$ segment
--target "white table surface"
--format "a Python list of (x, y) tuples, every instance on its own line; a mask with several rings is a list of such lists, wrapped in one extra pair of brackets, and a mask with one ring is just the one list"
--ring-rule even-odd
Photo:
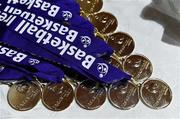
[[(96, 110), (92, 111), (88, 111), (81, 108), (74, 101), (69, 108), (61, 112), (53, 112), (48, 110), (39, 102), (37, 106), (33, 109), (29, 111), (25, 112), (18, 112), (12, 109), (8, 104), (6, 99), (6, 95), (8, 90), (8, 86), (0, 86), (0, 119), (95, 119), (93, 118), (100, 119), (162, 119), (180, 119), (180, 73), (180, 47), (176, 41), (177, 37), (168, 37), (165, 31), (169, 31), (168, 28), (165, 28), (160, 24), (155, 21), (150, 20), (146, 20), (141, 17), (142, 10), (149, 4), (151, 3), (151, 0), (104, 0), (103, 10), (113, 13), (117, 18), (119, 22), (119, 26), (117, 31), (121, 31), (129, 33), (134, 39), (136, 43), (136, 47), (134, 53), (139, 53), (143, 54), (149, 58), (153, 64), (154, 70), (152, 77), (157, 77), (163, 80), (168, 83), (172, 90), (173, 94), (173, 99), (171, 104), (166, 108), (162, 110), (154, 110), (150, 109), (141, 103), (141, 100), (136, 107), (130, 110), (126, 111), (119, 110), (115, 108), (106, 100), (105, 104), (100, 108)], [(171, 36), (174, 36), (173, 31)], [(176, 33), (180, 32), (176, 30)]]

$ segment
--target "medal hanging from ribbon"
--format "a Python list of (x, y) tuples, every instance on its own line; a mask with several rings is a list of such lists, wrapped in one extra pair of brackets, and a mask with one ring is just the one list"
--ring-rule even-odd
[[(38, 44), (36, 39), (25, 32), (24, 32), (22, 33), (21, 33), (21, 37), (23, 37), (29, 39), (29, 41), (33, 42), (46, 49), (50, 52), (54, 53), (55, 55), (59, 56), (60, 59), (64, 59), (77, 67), (83, 70), (91, 75), (96, 79), (103, 82), (109, 83), (114, 82), (118, 80), (125, 79), (123, 78), (129, 79), (130, 77), (126, 74), (122, 72), (118, 69), (109, 65), (108, 63), (104, 61), (100, 58), (95, 58), (94, 56), (86, 54), (87, 53), (81, 50), (82, 49), (77, 49), (77, 47), (75, 46), (70, 46), (70, 44), (66, 44), (63, 46), (59, 47), (55, 46), (54, 48), (54, 44), (51, 43), (55, 41), (58, 44), (62, 43), (61, 41), (57, 42), (53, 39), (52, 39), (53, 41), (46, 44), (41, 43), (39, 44)], [(21, 30), (19, 28), (19, 30), (17, 29), (20, 23), (21, 26), (21, 23), (25, 20), (21, 21), (22, 20), (18, 21), (20, 22), (16, 21), (17, 25), (14, 24), (8, 28), (7, 27), (6, 34), (0, 39), (7, 39), (7, 37), (9, 37), (8, 31), (12, 31), (12, 33), (15, 28), (14, 34), (16, 30), (21, 32)], [(69, 65), (72, 67), (74, 66)], [(65, 65), (67, 65), (66, 63)], [(95, 71), (97, 72), (94, 72)]]
[[(118, 68), (122, 69), (126, 72), (132, 76), (132, 80), (127, 82), (122, 81), (111, 84), (108, 88), (108, 98), (112, 105), (122, 110), (128, 110), (136, 106), (139, 101), (139, 97), (141, 96), (141, 101), (147, 106), (153, 109), (161, 109), (167, 107), (170, 103), (172, 99), (172, 93), (170, 87), (164, 82), (158, 79), (153, 79), (149, 78), (152, 74), (152, 69), (153, 71), (152, 65), (149, 59), (142, 55), (137, 54), (129, 55), (134, 51), (135, 44), (131, 36), (126, 33), (122, 32), (113, 33), (117, 27), (117, 19), (111, 14), (107, 12), (99, 12), (103, 4), (102, 0), (76, 0), (79, 4), (81, 8), (81, 15), (90, 21), (96, 28), (96, 35), (104, 39), (104, 41), (108, 43), (114, 50), (114, 52), (110, 60), (110, 63)], [(157, 92), (156, 94), (151, 92), (153, 87), (153, 92)], [(160, 95), (156, 95), (158, 92)], [(80, 96), (82, 97), (86, 95)], [(140, 96), (139, 93), (137, 93), (140, 92)], [(88, 109), (88, 107), (85, 108)]]
[[(85, 28), (69, 26), (64, 26), (63, 24), (55, 22), (51, 20), (44, 18), (41, 16), (34, 15), (33, 20), (31, 14), (31, 12), (28, 12), (28, 13), (24, 11), (24, 13), (18, 14), (13, 13), (13, 12), (15, 8), (9, 7), (11, 6), (6, 6), (2, 13), (2, 17), (1, 21), (5, 23), (8, 27), (15, 19), (18, 19), (16, 15), (20, 16), (22, 18), (27, 20), (27, 22), (32, 23), (31, 28), (33, 27), (33, 31), (36, 32), (35, 29), (39, 30), (38, 29), (42, 28), (43, 31), (41, 32), (42, 36), (38, 36), (43, 38), (49, 35), (53, 35), (53, 38), (54, 37), (58, 35), (62, 40), (66, 40), (77, 46), (77, 44), (79, 48), (86, 49), (90, 51), (92, 50), (92, 53), (98, 54), (99, 56), (106, 55), (111, 55), (113, 51), (112, 50), (106, 43), (99, 39), (93, 36), (93, 33), (90, 33), (88, 30), (90, 29)], [(14, 19), (7, 22), (7, 19), (12, 17), (12, 14)], [(47, 41), (52, 38), (52, 36), (48, 36)], [(27, 14), (23, 15), (21, 15), (25, 13)], [(48, 31), (48, 34), (47, 33), (46, 31)], [(20, 10), (19, 8), (18, 10)], [(41, 40), (40, 38), (39, 40)], [(59, 40), (58, 38), (57, 40)], [(84, 24), (83, 25), (84, 27)]]
[[(117, 29), (118, 22), (115, 16), (107, 12), (99, 12), (101, 9), (103, 4), (102, 0), (32, 0), (0, 0), (0, 42), (2, 43), (0, 46), (0, 63), (2, 67), (0, 71), (1, 81), (11, 81), (12, 77), (15, 81), (19, 81), (11, 84), (8, 94), (8, 100), (10, 105), (15, 109), (21, 111), (32, 109), (42, 96), (42, 104), (47, 108), (53, 111), (60, 111), (66, 109), (71, 103), (74, 97), (74, 93), (71, 84), (76, 88), (75, 92), (76, 102), (82, 107), (89, 110), (93, 110), (99, 108), (106, 101), (106, 86), (108, 86), (108, 97), (112, 105), (120, 109), (125, 110), (132, 108), (139, 102), (139, 91), (143, 102), (151, 108), (165, 108), (170, 102), (171, 98), (171, 91), (167, 84), (161, 81), (155, 80), (148, 80), (152, 73), (152, 64), (145, 56), (136, 54), (134, 55), (130, 55), (133, 51), (135, 47), (135, 43), (131, 36), (123, 32), (112, 33)], [(151, 105), (151, 98), (147, 98), (146, 94), (151, 95), (147, 90), (150, 87), (147, 85), (157, 85), (162, 86), (161, 95), (157, 96), (162, 98), (166, 104), (160, 104), (160, 100), (155, 102)], [(169, 96), (169, 100), (163, 99), (163, 95)], [(24, 78), (29, 80), (20, 82), (19, 80)], [(27, 100), (27, 103), (21, 103), (28, 98), (32, 100)], [(52, 83), (43, 83), (42, 79), (47, 81)], [(36, 81), (32, 80), (34, 76), (38, 78)], [(28, 93), (32, 93), (36, 96), (33, 97)], [(14, 94), (19, 101), (15, 101)], [(69, 74), (74, 77), (68, 78)], [(61, 68), (54, 65), (58, 64)], [(21, 91), (23, 95), (19, 95)], [(67, 74), (64, 76), (64, 71)], [(31, 101), (32, 105), (29, 105)]]
[[(116, 70), (116, 68), (112, 69), (115, 71), (111, 72), (111, 68), (106, 62), (99, 60), (101, 61), (98, 61), (94, 67), (94, 68), (91, 73), (93, 73), (94, 73), (93, 76), (94, 77), (101, 81), (108, 83), (109, 83), (125, 78), (129, 79), (129, 78), (128, 74), (126, 77), (124, 74), (119, 75), (116, 73), (120, 70)], [(67, 46), (71, 44), (66, 44), (65, 40), (64, 42), (64, 46), (59, 47), (57, 45), (59, 45), (61, 41), (61, 39), (57, 37), (54, 38), (58, 38), (53, 41), (56, 44), (53, 44), (53, 47), (49, 47), (50, 51), (55, 52), (57, 56), (58, 52), (53, 49), (54, 45), (56, 45), (54, 46), (59, 48), (58, 49), (62, 50), (63, 51), (59, 54), (62, 55), (63, 55), (69, 46)], [(91, 66), (93, 62), (87, 60), (95, 60), (94, 56), (86, 55), (89, 56), (89, 59), (86, 59), (86, 56), (84, 62), (80, 63), (83, 65), (81, 66), (82, 65), (75, 66), (80, 68), (82, 68), (81, 69), (85, 67), (86, 69), (84, 70), (89, 73), (89, 71), (85, 70), (90, 68), (90, 64)], [(84, 52), (80, 50), (77, 51), (77, 57), (75, 53), (75, 58), (77, 58), (81, 59), (81, 57), (84, 57), (86, 52)], [(23, 22), (25, 23), (25, 20), (23, 20), (21, 21), (19, 17), (20, 22), (18, 26), (15, 25), (15, 31), (18, 31), (18, 27), (19, 29), (21, 25), (28, 27), (27, 25), (23, 24)], [(108, 71), (114, 74), (115, 77), (111, 77), (112, 80), (110, 80), (110, 77), (106, 76), (107, 77), (105, 81), (105, 79), (101, 79), (108, 73)], [(72, 42), (73, 41), (71, 41), (74, 35), (72, 37), (72, 34), (68, 34), (65, 38)], [(72, 50), (76, 50), (78, 48), (74, 46), (70, 48), (71, 49), (70, 54), (74, 55), (71, 52), (75, 52)], [(44, 43), (40, 45), (43, 47), (47, 47), (43, 45), (49, 43), (48, 39), (45, 41), (42, 42)], [(88, 37), (83, 37), (81, 41), (84, 40), (85, 40), (85, 43)], [(83, 47), (86, 48), (88, 44), (85, 44), (84, 43)], [(65, 58), (63, 59), (70, 60), (68, 57), (68, 55), (67, 54), (67, 58)], [(29, 38), (28, 34), (26, 34), (27, 36), (24, 35), (26, 39), (27, 37)], [(49, 32), (50, 36), (49, 39), (49, 41), (52, 35)], [(93, 51), (96, 53), (98, 51), (103, 51), (101, 50)], [(94, 70), (98, 71), (95, 75), (94, 71)], [(73, 60), (70, 62), (77, 64), (77, 62), (72, 62)], [(109, 54), (111, 54), (111, 50), (109, 50)], [(15, 20), (17, 24), (19, 22)], [(91, 49), (95, 49), (93, 46)], [(99, 54), (97, 55), (101, 56), (101, 54)], [(39, 42), (41, 41), (37, 41), (35, 42)], [(104, 51), (101, 53), (105, 53)], [(42, 38), (43, 39), (38, 39), (40, 40), (44, 39)], [(31, 24), (29, 23), (28, 23), (29, 25)], [(104, 46), (102, 45), (101, 45), (99, 46)], [(100, 70), (98, 69), (99, 67), (100, 69)], [(51, 44), (52, 46), (52, 41)], [(82, 53), (81, 55), (79, 54)], [(22, 32), (21, 30), (20, 32)], [(53, 35), (55, 35), (54, 33)], [(35, 36), (37, 36), (36, 34)], [(41, 35), (40, 37), (42, 37)], [(98, 44), (97, 42), (96, 44)], [(81, 56), (78, 56), (79, 55)]]

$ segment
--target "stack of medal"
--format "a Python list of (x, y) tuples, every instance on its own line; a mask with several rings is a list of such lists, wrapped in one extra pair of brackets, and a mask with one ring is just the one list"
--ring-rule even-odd
[[(65, 80), (61, 81), (63, 76), (64, 76), (60, 69), (59, 70), (46, 62), (52, 62), (52, 58), (59, 60), (52, 63), (62, 63), (58, 58), (60, 57), (56, 57), (40, 47), (37, 48), (35, 44), (27, 40), (29, 37), (22, 38), (23, 34), (19, 35), (17, 40), (17, 33), (13, 33), (14, 29), (8, 31), (8, 27), (3, 23), (6, 23), (5, 18), (7, 17), (1, 17), (2, 29), (1, 28), (2, 33), (0, 34), (1, 38), (2, 46), (0, 46), (1, 50), (0, 62), (5, 66), (0, 73), (1, 84), (6, 84), (10, 86), (7, 98), (10, 105), (13, 108), (20, 111), (25, 111), (31, 109), (36, 106), (36, 105), (41, 98), (43, 105), (51, 110), (56, 111), (60, 111), (66, 109), (71, 103), (73, 101), (74, 95), (72, 86), (67, 82), (70, 80)], [(97, 95), (101, 90), (99, 91), (100, 84), (93, 81), (89, 81), (92, 86), (89, 88), (93, 91), (87, 90), (92, 94)], [(27, 28), (27, 25), (22, 25), (22, 19), (16, 14), (18, 16), (14, 16), (8, 23), (12, 23), (14, 19), (19, 18), (12, 26), (16, 24), (20, 19), (21, 23), (17, 24)], [(14, 8), (7, 5), (4, 10), (0, 3), (1, 9), (11, 14)], [(20, 50), (26, 51), (32, 55), (40, 56), (44, 61), (39, 60), (39, 57), (35, 58), (26, 54), (20, 52)], [(98, 67), (102, 74), (97, 73), (99, 78), (103, 78), (103, 69), (107, 73), (103, 66), (99, 65)], [(106, 94), (105, 88), (103, 88), (103, 100), (101, 104), (105, 102)], [(41, 77), (51, 82), (57, 82), (55, 83), (49, 83), (42, 81), (44, 80), (39, 81)], [(95, 97), (93, 100), (90, 96), (90, 105), (94, 106)], [(12, 1), (7, 2), (12, 2), (16, 7), (20, 7), (16, 5), (20, 1)], [(126, 73), (122, 72), (122, 76), (126, 76), (130, 77)], [(121, 80), (121, 75), (116, 77), (120, 77), (114, 80)], [(32, 80), (32, 76), (36, 76), (35, 79), (37, 80)], [(11, 47), (16, 47), (17, 49), (10, 49)], [(1, 3), (6, 4), (6, 0)], [(20, 4), (26, 4), (21, 1)], [(64, 28), (60, 30), (67, 31)], [(16, 79), (17, 73), (19, 77)], [(30, 81), (26, 81), (27, 77)], [(67, 14), (63, 14), (64, 16), (69, 15)], [(30, 37), (30, 40), (35, 40)], [(100, 45), (104, 44), (101, 41)], [(22, 9), (15, 9), (19, 11)], [(88, 81), (84, 83), (89, 84)], [(65, 0), (63, 4), (66, 4)], [(44, 4), (48, 4), (45, 1)], [(9, 36), (11, 38), (5, 38)], [(18, 60), (24, 60), (22, 62)], [(9, 66), (13, 66), (10, 69)], [(51, 70), (55, 68), (57, 70)], [(43, 72), (37, 72), (41, 70)], [(86, 76), (89, 72), (86, 72)], [(28, 78), (27, 73), (30, 76)], [(32, 12), (37, 12), (36, 10)], [(8, 14), (3, 12), (2, 12), (4, 14)], [(79, 55), (84, 55), (83, 53)], [(121, 71), (118, 72), (121, 74)], [(5, 82), (1, 81), (5, 80)], [(15, 50), (20, 49), (17, 51)], [(20, 56), (21, 58), (17, 57)], [(71, 2), (71, 0), (68, 1)], [(15, 58), (12, 57), (15, 56)], [(21, 57), (24, 56), (24, 58)], [(82, 84), (79, 85), (82, 86)], [(61, 17), (63, 16), (58, 16)], [(25, 18), (24, 21), (25, 23)], [(54, 45), (58, 42), (55, 43)], [(107, 48), (108, 50), (108, 45)], [(95, 49), (96, 50), (99, 48)], [(97, 66), (96, 69), (97, 71)]]
[[(0, 46), (1, 50), (0, 62), (5, 65), (0, 72), (0, 76), (1, 84), (6, 84), (10, 86), (7, 98), (10, 105), (13, 108), (20, 111), (25, 111), (33, 108), (38, 102), (41, 97), (42, 102), (44, 106), (51, 110), (56, 111), (60, 111), (66, 109), (71, 103), (73, 101), (74, 95), (72, 86), (65, 80), (61, 81), (63, 76), (64, 76), (60, 69), (58, 70), (54, 66), (47, 64), (47, 60), (51, 62), (53, 58), (59, 60), (53, 63), (62, 63), (61, 60), (43, 49), (37, 48), (33, 43), (26, 40), (22, 38), (22, 34), (17, 38), (17, 33), (14, 34), (12, 31), (7, 31), (7, 26), (5, 19), (2, 14), (8, 14), (3, 12), (2, 11), (1, 21), (2, 25), (1, 34), (1, 38), (2, 46)], [(40, 58), (35, 58), (21, 52), (25, 51), (34, 55), (39, 56), (42, 58), (46, 58), (44, 62), (38, 59)], [(7, 5), (5, 11), (11, 14), (14, 8)], [(57, 82), (55, 83), (47, 83), (41, 84), (45, 81), (38, 81), (41, 77), (51, 82)], [(20, 2), (12, 0), (7, 2), (12, 2), (17, 7), (21, 7), (15, 4)], [(0, 4), (1, 11), (3, 9), (2, 4), (6, 4), (6, 0)], [(15, 22), (13, 20), (17, 18), (18, 14), (17, 16), (14, 16), (11, 22)], [(32, 80), (32, 76), (36, 76), (35, 79), (37, 80)], [(68, 14), (63, 14), (63, 17), (67, 17)], [(104, 70), (103, 67), (99, 66), (100, 70)], [(17, 49), (10, 48), (13, 46), (17, 48)], [(99, 75), (100, 78), (102, 78), (103, 74)], [(127, 76), (130, 75), (121, 72)], [(14, 23), (16, 24), (20, 18)], [(30, 81), (26, 81), (26, 79), (30, 79)], [(21, 11), (21, 9), (14, 9), (17, 10)], [(19, 3), (24, 4), (22, 1)], [(64, 4), (68, 4), (66, 3), (64, 0)], [(44, 4), (48, 4), (45, 1)], [(22, 39), (19, 42), (18, 39)], [(10, 69), (9, 66), (13, 66)], [(19, 76), (16, 79), (15, 76)], [(62, 7), (64, 5), (61, 3)], [(10, 8), (12, 10), (7, 10)], [(32, 12), (37, 12), (36, 10)], [(67, 30), (63, 28), (62, 30)], [(69, 0), (70, 4), (71, 0)], [(102, 41), (100, 44), (102, 45)], [(23, 48), (23, 51), (19, 51), (22, 50)], [(10, 21), (7, 22), (10, 23)], [(32, 40), (34, 39), (29, 39)]]
[[(133, 76), (133, 82), (120, 82), (110, 85), (108, 91), (108, 97), (111, 103), (116, 107), (123, 109), (129, 109), (133, 107), (138, 103), (139, 99), (139, 91), (140, 89), (141, 100), (147, 105), (152, 108), (161, 108), (165, 107), (170, 103), (171, 99), (171, 92), (168, 86), (164, 82), (157, 80), (148, 80), (141, 85), (137, 85), (149, 78), (152, 73), (152, 66), (150, 62), (144, 56), (134, 55), (130, 55), (134, 48), (134, 42), (132, 38), (128, 35), (121, 32), (113, 33), (117, 27), (117, 19), (111, 14), (104, 12), (97, 13), (102, 7), (103, 2), (100, 0), (91, 0), (93, 1), (85, 0), (76, 0), (80, 5), (82, 9), (82, 14), (85, 18), (89, 19), (96, 28), (96, 33), (97, 37), (101, 37), (110, 45), (115, 49), (115, 52), (111, 58), (110, 63), (120, 69), (122, 69)], [(53, 111), (60, 111), (65, 109), (70, 105), (73, 100), (74, 96), (73, 88), (71, 84), (76, 87), (75, 92), (75, 98), (77, 103), (82, 107), (86, 109), (91, 110), (99, 108), (105, 102), (106, 98), (106, 91), (105, 84), (101, 84), (97, 82), (90, 80), (80, 80), (85, 78), (81, 78), (78, 74), (77, 77), (73, 74), (73, 80), (71, 80), (67, 77), (63, 82), (55, 84), (53, 83), (43, 83), (38, 80), (34, 82), (29, 82), (25, 81), (19, 82), (13, 84), (4, 82), (3, 84), (8, 84), (10, 87), (8, 94), (8, 102), (14, 109), (22, 111), (28, 110), (33, 108), (41, 97), (44, 106)], [(74, 73), (70, 73), (71, 75)]]
[[(111, 14), (107, 12), (102, 12), (100, 11), (103, 5), (103, 0), (76, 0), (79, 4), (81, 8), (81, 15), (90, 21), (96, 28), (96, 36), (104, 39), (110, 46), (114, 48), (114, 53), (109, 61), (110, 63), (118, 68), (123, 70), (132, 76), (132, 81), (123, 81), (111, 84), (108, 88), (107, 96), (111, 104), (116, 107), (123, 110), (127, 110), (132, 108), (136, 106), (140, 99), (145, 105), (152, 109), (161, 109), (167, 107), (170, 103), (172, 99), (172, 93), (170, 88), (164, 81), (154, 78), (150, 78), (152, 73), (153, 69), (152, 65), (148, 58), (142, 55), (138, 54), (131, 55), (135, 47), (135, 44), (131, 36), (126, 33), (121, 32), (113, 33), (116, 29), (118, 24), (116, 17)], [(80, 105), (86, 109), (95, 109), (102, 105), (105, 100), (105, 89), (102, 85), (98, 85), (100, 90), (97, 90), (97, 86), (91, 82), (85, 81), (77, 88), (76, 93), (76, 100)]]
[[(73, 101), (74, 95), (72, 86), (66, 81), (64, 80), (63, 82), (57, 83), (49, 83), (45, 81), (38, 81), (41, 79), (34, 78), (30, 81), (26, 81), (27, 75), (18, 70), (11, 67), (9, 67), (1, 65), (0, 70), (0, 80), (2, 80), (0, 84), (7, 85), (10, 87), (7, 95), (7, 100), (10, 106), (14, 109), (20, 111), (26, 111), (31, 109), (35, 107), (41, 98), (41, 100), (45, 107), (51, 110), (56, 111), (60, 111), (65, 109), (70, 106), (71, 102)], [(30, 78), (32, 78), (31, 75)]]

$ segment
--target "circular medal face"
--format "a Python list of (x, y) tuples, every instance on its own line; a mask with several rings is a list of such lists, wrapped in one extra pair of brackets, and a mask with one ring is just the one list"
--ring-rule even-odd
[(123, 70), (122, 64), (119, 63), (121, 62), (118, 62), (115, 58), (111, 58), (109, 61), (110, 64), (117, 68), (121, 70)]
[(141, 85), (140, 92), (141, 99), (144, 104), (153, 109), (161, 109), (167, 107), (170, 103), (172, 99), (172, 92), (169, 86), (164, 82), (160, 80), (152, 79), (154, 80), (148, 80), (146, 81)]
[(108, 44), (115, 50), (115, 54), (119, 56), (120, 57), (126, 56), (131, 54), (133, 51), (135, 47), (135, 44), (132, 38), (132, 37), (125, 33), (120, 32), (112, 34), (107, 37)]
[(68, 107), (69, 107), (73, 100), (74, 96), (73, 88), (72, 87), (69, 83), (65, 82), (60, 82), (62, 83), (54, 84), (50, 84), (46, 85), (44, 89), (43, 88), (42, 98), (42, 102), (44, 105), (44, 106), (53, 111), (61, 111), (67, 108)]
[(125, 60), (123, 64), (124, 71), (129, 74), (133, 76), (132, 77), (136, 83), (141, 83), (143, 82), (151, 76), (153, 69), (151, 62), (144, 56), (140, 55), (130, 55), (132, 56), (128, 56)]
[(88, 14), (89, 13), (94, 13), (100, 11), (103, 5), (103, 1), (101, 0), (76, 0), (80, 6), (83, 11)]
[(118, 25), (118, 22), (115, 16), (109, 13), (105, 12), (99, 12), (101, 13), (97, 13), (90, 16), (90, 20), (91, 22), (94, 26), (95, 27), (97, 28), (98, 32), (103, 33), (101, 34), (105, 34), (110, 33), (115, 31)]
[(41, 91), (40, 87), (36, 84), (32, 82), (28, 82), (24, 81), (23, 82), (19, 82), (12, 85), (9, 90), (8, 93), (7, 98), (10, 106), (15, 109), (19, 111), (26, 111), (31, 109), (37, 105), (35, 104), (37, 104), (41, 97)]
[(76, 97), (76, 101), (79, 105), (85, 109), (89, 110), (93, 110), (98, 108), (102, 105), (103, 105), (106, 99), (106, 90), (104, 86), (91, 80), (87, 80), (83, 82), (76, 88), (75, 97)]
[(137, 87), (132, 83), (130, 81), (128, 82), (119, 82), (112, 84), (111, 85), (108, 91), (108, 96), (109, 100), (113, 106), (117, 107), (118, 108), (123, 110), (127, 110), (132, 108), (136, 106), (136, 105), (139, 101), (138, 87)]

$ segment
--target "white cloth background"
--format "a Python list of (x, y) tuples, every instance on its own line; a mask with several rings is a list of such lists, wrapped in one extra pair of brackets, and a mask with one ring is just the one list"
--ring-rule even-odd
[[(141, 103), (141, 100), (136, 107), (128, 111), (119, 110), (115, 108), (106, 100), (105, 104), (100, 108), (96, 110), (92, 111), (88, 111), (81, 108), (74, 101), (69, 108), (61, 112), (53, 112), (48, 110), (39, 102), (37, 106), (33, 109), (29, 111), (25, 112), (18, 112), (14, 110), (9, 106), (7, 101), (6, 96), (8, 90), (8, 86), (0, 86), (0, 119), (95, 119), (93, 118), (100, 119), (162, 119), (180, 119), (180, 84), (180, 46), (177, 45), (178, 43), (177, 39), (174, 39), (177, 34), (173, 35), (173, 31), (169, 37), (165, 32), (168, 31), (168, 27), (164, 29), (162, 25), (155, 21), (151, 20), (146, 20), (142, 18), (142, 12), (145, 7), (151, 3), (151, 0), (104, 0), (104, 4), (103, 11), (107, 11), (113, 13), (117, 18), (119, 22), (119, 26), (117, 31), (121, 31), (129, 33), (134, 39), (136, 44), (136, 48), (134, 53), (139, 53), (143, 54), (149, 58), (153, 64), (154, 68), (153, 77), (157, 77), (163, 80), (168, 83), (172, 90), (173, 94), (173, 99), (171, 104), (166, 108), (162, 110), (154, 110), (150, 109)], [(179, 32), (177, 29), (175, 33)], [(173, 30), (171, 28), (170, 32)], [(148, 17), (148, 13), (146, 16)]]

